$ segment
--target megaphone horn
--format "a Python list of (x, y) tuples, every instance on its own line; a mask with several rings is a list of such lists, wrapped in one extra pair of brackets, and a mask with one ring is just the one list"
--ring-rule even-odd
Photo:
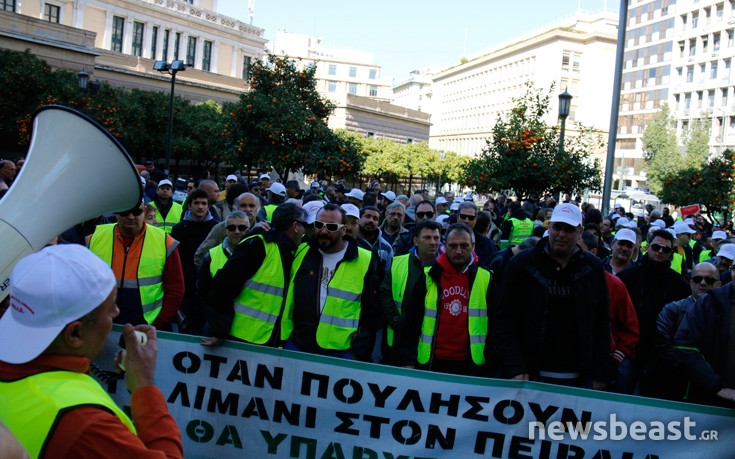
[(51, 105), (37, 111), (34, 118), (31, 143), (22, 171), (0, 202), (0, 301), (7, 296), (10, 272), (20, 258), (41, 249), (55, 236), (79, 223), (103, 214), (130, 209), (143, 200), (141, 182), (135, 165), (119, 141), (102, 126), (84, 114), (67, 107)]

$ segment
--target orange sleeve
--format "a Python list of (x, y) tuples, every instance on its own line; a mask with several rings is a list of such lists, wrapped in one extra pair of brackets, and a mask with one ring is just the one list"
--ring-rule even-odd
[(183, 448), (180, 431), (173, 417), (169, 414), (163, 394), (153, 385), (136, 390), (131, 399), (131, 407), (138, 436), (134, 435), (114, 414), (96, 407), (82, 407), (74, 409), (62, 415), (46, 446), (46, 457), (97, 459), (101, 457), (137, 458), (170, 458), (183, 458)]

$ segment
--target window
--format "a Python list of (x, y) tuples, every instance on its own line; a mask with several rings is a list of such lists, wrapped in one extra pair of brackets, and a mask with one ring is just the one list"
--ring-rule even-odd
[(162, 60), (166, 61), (168, 60), (169, 50), (169, 44), (170, 30), (165, 30), (164, 32), (163, 41)]
[(370, 69), (369, 72), (369, 79), (374, 80), (377, 78), (377, 69)]
[(356, 77), (357, 69), (356, 67), (349, 67), (349, 77)]
[(579, 72), (580, 70), (581, 55), (577, 53), (573, 53), (573, 66), (572, 70), (575, 72)]
[(243, 61), (243, 68), (242, 75), (243, 79), (247, 80), (251, 77), (250, 76), (252, 57), (250, 56), (244, 56)]
[(710, 74), (710, 78), (712, 79), (716, 79), (717, 77), (718, 66), (717, 62), (713, 62), (711, 63)]
[(337, 84), (335, 81), (328, 81), (328, 92), (336, 92)]
[(337, 73), (337, 68), (336, 64), (330, 64), (328, 70), (328, 74), (331, 75), (336, 75)]
[(0, 10), (15, 12), (15, 0), (0, 0)]
[(413, 144), (413, 139), (411, 138), (407, 138), (406, 143), (409, 144)]
[(563, 51), (562, 62), (562, 69), (564, 70), (568, 70), (570, 65), (571, 57), (571, 53), (566, 51), (564, 53)]
[(712, 51), (714, 52), (718, 52), (720, 48), (720, 35), (719, 33), (715, 33), (714, 35), (713, 33), (713, 47)]
[(347, 91), (351, 94), (357, 94), (357, 84), (353, 83), (350, 83), (349, 86), (349, 91)]
[(156, 59), (157, 49), (158, 33), (159, 29), (157, 25), (152, 27), (151, 42), (151, 59), (155, 60)]
[(697, 108), (700, 109), (702, 108), (703, 104), (703, 92), (701, 91), (699, 91), (695, 94), (697, 94)]
[(372, 132), (368, 131), (367, 133), (367, 137), (370, 138), (374, 137), (375, 136), (374, 132)]
[(696, 29), (698, 26), (698, 21), (699, 17), (698, 14), (693, 14), (692, 17), (692, 28)]
[(688, 65), (687, 70), (686, 82), (692, 82), (693, 80), (693, 66), (689, 66)]
[(684, 108), (688, 111), (691, 107), (691, 94), (689, 93), (688, 92), (685, 96), (685, 104)]
[(212, 47), (213, 43), (210, 41), (204, 41), (203, 52), (202, 66), (202, 70), (207, 71), (211, 71), (211, 61)]
[(709, 91), (708, 96), (708, 107), (710, 108), (714, 107), (715, 101), (715, 92), (713, 91)]
[(134, 28), (133, 33), (132, 51), (134, 56), (142, 57), (143, 43), (144, 28), (144, 24), (140, 22), (134, 22), (133, 25)]
[(194, 66), (196, 58), (196, 54), (197, 38), (190, 36), (188, 39), (187, 50), (186, 65)]
[(734, 41), (734, 35), (735, 35), (733, 30), (729, 30), (727, 31), (728, 43), (728, 47), (733, 47)]
[(60, 23), (60, 8), (59, 6), (46, 3), (44, 6), (44, 19), (49, 22), (56, 23)]
[(122, 52), (122, 48), (124, 27), (124, 18), (115, 16), (113, 18), (113, 28), (111, 42), (111, 51)]
[(179, 60), (179, 55), (180, 45), (181, 33), (176, 31), (175, 36), (174, 45), (173, 56), (173, 60)]
[(370, 86), (369, 91), (369, 96), (373, 97), (377, 97), (378, 93), (378, 87), (376, 86)]

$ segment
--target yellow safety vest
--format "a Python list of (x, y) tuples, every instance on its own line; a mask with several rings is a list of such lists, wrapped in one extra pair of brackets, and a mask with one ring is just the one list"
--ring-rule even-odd
[(534, 227), (533, 222), (529, 219), (524, 219), (522, 220), (514, 218), (509, 219), (512, 223), (512, 228), (509, 237), (509, 245), (518, 245), (524, 241), (531, 236)]
[(164, 218), (157, 207), (154, 201), (151, 201), (149, 204), (156, 209), (156, 214), (155, 214), (157, 222), (158, 222), (157, 227), (161, 228), (167, 233), (171, 233), (173, 227), (180, 222), (183, 212), (183, 207), (180, 203), (173, 202), (171, 207), (166, 217)]
[(711, 256), (712, 250), (703, 250), (700, 254), (699, 261), (700, 263), (708, 260), (713, 257)]
[(230, 332), (232, 336), (251, 343), (260, 344), (266, 343), (271, 336), (276, 323), (281, 313), (284, 300), (285, 276), (278, 246), (276, 242), (267, 242), (261, 234), (242, 239), (241, 243), (253, 237), (259, 237), (263, 241), (266, 255), (261, 266), (252, 278), (247, 281), (234, 303), (235, 312)]
[[(409, 271), (410, 257), (414, 255), (410, 254), (403, 255), (393, 258), (391, 267), (392, 291), (393, 300), (399, 313), (401, 312), (403, 298), (405, 294)], [(393, 347), (394, 333), (392, 327), (388, 326), (386, 330), (386, 340), (389, 347)]]
[(28, 452), (31, 458), (37, 458), (44, 452), (50, 457), (54, 456), (54, 451), (44, 451), (48, 439), (60, 415), (77, 406), (97, 406), (114, 414), (136, 435), (136, 431), (132, 422), (95, 380), (88, 375), (69, 371), (51, 371), (30, 376), (11, 382), (0, 382), (0, 418)]
[[(468, 329), (470, 341), (470, 353), (473, 361), (477, 366), (485, 363), (484, 351), (488, 328), (487, 303), (487, 294), (491, 279), (490, 272), (479, 266), (474, 282), (471, 287), (468, 311)], [(438, 314), (437, 305), (439, 300), (438, 293), (440, 287), (429, 275), (430, 267), (425, 267), (427, 293), (425, 300), (425, 310), (420, 341), (418, 345), (417, 359), (420, 364), (425, 364), (429, 362), (431, 357), (434, 335), (436, 331)]]
[[(371, 257), (371, 251), (357, 247), (358, 257), (349, 261), (341, 261), (327, 287), (327, 296), (324, 308), (321, 313), (316, 333), (317, 344), (323, 349), (336, 350), (346, 350), (350, 348), (352, 338), (358, 331), (361, 308), (361, 298), (364, 285), (364, 279), (370, 267)], [(294, 279), (304, 258), (311, 248), (303, 244), (297, 254), (291, 269), (291, 279), (284, 311), (282, 331), (282, 339), (287, 340), (293, 330), (292, 318), (294, 303)]]
[(269, 204), (265, 206), (264, 205), (265, 214), (266, 212), (266, 217), (268, 222), (271, 222), (273, 214), (278, 207), (278, 205), (273, 204)]
[[(116, 279), (118, 286), (124, 288), (138, 288), (140, 295), (141, 303), (145, 320), (149, 324), (153, 323), (161, 311), (164, 297), (163, 284), (163, 272), (168, 255), (173, 251), (177, 243), (168, 248), (166, 242), (167, 234), (161, 229), (147, 225), (142, 248), (138, 262), (137, 279), (124, 279), (121, 286), (121, 277)], [(98, 225), (90, 239), (89, 249), (111, 267), (114, 248), (114, 228), (117, 224)], [(124, 277), (124, 272), (119, 274)]]
[(685, 258), (680, 254), (674, 251), (670, 266), (673, 270), (683, 275), (686, 272), (684, 272), (686, 264)]
[(210, 273), (213, 279), (217, 272), (226, 264), (228, 258), (225, 252), (223, 246), (221, 244), (210, 249), (209, 252), (211, 258), (210, 265)]

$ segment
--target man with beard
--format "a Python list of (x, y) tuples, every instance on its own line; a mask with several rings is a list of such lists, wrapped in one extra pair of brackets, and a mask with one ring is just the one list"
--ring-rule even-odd
[(381, 228), (383, 237), (389, 244), (393, 245), (396, 239), (402, 234), (410, 232), (403, 226), (403, 222), (405, 213), (405, 207), (400, 202), (393, 202), (387, 206), (385, 214), (386, 220), (384, 224)]
[[(436, 221), (436, 214), (434, 205), (429, 201), (421, 201), (414, 208), (415, 225), (424, 220)], [(413, 235), (412, 230), (414, 225), (412, 223), (410, 231), (398, 236), (393, 245), (395, 255), (403, 255), (408, 253), (413, 246)], [(418, 197), (422, 195), (414, 195)]]
[(380, 216), (379, 211), (375, 206), (364, 206), (360, 211), (360, 217), (357, 228), (358, 228), (357, 241), (359, 247), (372, 251), (374, 257), (379, 261), (378, 278), (378, 282), (382, 282), (386, 272), (390, 269), (393, 252), (391, 245), (382, 237), (382, 233), (379, 227)]
[(173, 191), (172, 181), (165, 179), (159, 182), (156, 192), (156, 198), (149, 204), (156, 209), (155, 213), (156, 221), (158, 222), (157, 226), (170, 234), (174, 226), (180, 222), (183, 214), (183, 209), (181, 204), (172, 201)]
[(359, 330), (369, 335), (377, 331), (381, 316), (377, 307), (377, 283), (375, 262), (370, 251), (358, 247), (354, 239), (345, 238), (346, 211), (334, 203), (328, 203), (318, 213), (314, 222), (315, 234), (307, 245), (301, 246), (295, 256), (284, 310), (282, 330), (286, 349), (350, 359), (369, 360), (372, 349), (370, 343), (356, 339)]

